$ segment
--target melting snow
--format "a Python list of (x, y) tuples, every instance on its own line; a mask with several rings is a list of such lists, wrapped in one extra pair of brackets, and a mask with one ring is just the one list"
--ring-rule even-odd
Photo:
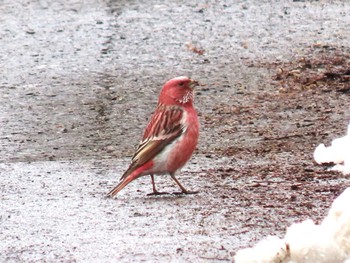
[(314, 156), (315, 161), (320, 164), (325, 163), (335, 163), (336, 165), (330, 169), (333, 170), (342, 172), (345, 174), (350, 174), (350, 123), (348, 127), (347, 135), (343, 137), (332, 140), (331, 146), (327, 147), (323, 144), (321, 144), (315, 149)]
[(328, 263), (350, 263), (350, 211), (349, 207), (350, 199), (350, 186), (334, 201), (328, 215), (319, 226), (311, 220), (306, 220), (302, 222), (291, 225), (287, 230), (285, 238), (281, 239), (275, 236), (270, 236), (262, 240), (252, 248), (249, 248), (238, 251), (235, 257), (235, 263)]

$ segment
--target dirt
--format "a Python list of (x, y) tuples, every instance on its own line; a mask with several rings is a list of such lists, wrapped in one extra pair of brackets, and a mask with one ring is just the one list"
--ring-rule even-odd
[[(0, 84), (0, 177), (0, 239), (0, 261), (17, 262), (81, 262), (85, 261), (106, 262), (168, 262), (232, 262), (237, 249), (253, 245), (268, 234), (282, 236), (289, 225), (310, 218), (319, 223), (325, 216), (332, 202), (349, 184), (349, 177), (329, 170), (313, 162), (313, 151), (319, 143), (326, 143), (345, 134), (350, 119), (349, 96), (349, 23), (350, 5), (345, 1), (292, 1), (272, 4), (268, 1), (202, 1), (72, 1), (68, 4), (52, 1), (5, 1), (0, 8), (1, 49), (0, 62), (3, 72)], [(166, 80), (179, 75), (188, 75), (205, 84), (196, 91), (196, 103), (201, 123), (200, 143), (192, 160), (178, 178), (189, 189), (200, 190), (200, 194), (188, 196), (169, 195), (153, 197), (145, 195), (151, 191), (150, 177), (142, 178), (130, 185), (114, 201), (104, 196), (118, 181), (120, 175), (127, 166), (147, 121), (155, 106), (160, 87)], [(176, 191), (176, 187), (167, 176), (156, 179), (159, 190)]]

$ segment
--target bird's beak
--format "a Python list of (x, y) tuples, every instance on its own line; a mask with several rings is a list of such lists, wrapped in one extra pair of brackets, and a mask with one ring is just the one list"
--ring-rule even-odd
[(195, 88), (195, 87), (200, 85), (198, 81), (191, 79), (189, 85), (189, 86), (191, 89)]

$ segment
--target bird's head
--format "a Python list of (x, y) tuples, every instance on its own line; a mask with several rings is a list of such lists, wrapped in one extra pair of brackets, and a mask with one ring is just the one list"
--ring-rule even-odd
[(187, 77), (183, 76), (179, 77), (177, 77), (172, 79), (165, 83), (159, 97), (159, 103), (169, 105), (192, 105), (193, 99), (193, 91), (194, 87), (198, 86), (200, 84), (198, 82)]

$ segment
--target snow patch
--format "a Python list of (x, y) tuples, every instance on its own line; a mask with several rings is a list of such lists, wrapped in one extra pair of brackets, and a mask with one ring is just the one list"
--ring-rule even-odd
[(235, 263), (328, 263), (337, 263), (350, 262), (350, 211), (349, 207), (350, 199), (350, 186), (334, 201), (328, 215), (319, 226), (309, 219), (299, 223), (292, 224), (287, 230), (285, 238), (281, 239), (275, 236), (270, 236), (262, 240), (253, 247), (238, 251), (235, 257)]
[(350, 123), (348, 127), (347, 135), (343, 137), (332, 140), (331, 146), (327, 147), (323, 144), (318, 145), (314, 153), (314, 157), (315, 161), (319, 164), (326, 163), (332, 163), (337, 164), (330, 170), (339, 171), (345, 174), (350, 174)]

